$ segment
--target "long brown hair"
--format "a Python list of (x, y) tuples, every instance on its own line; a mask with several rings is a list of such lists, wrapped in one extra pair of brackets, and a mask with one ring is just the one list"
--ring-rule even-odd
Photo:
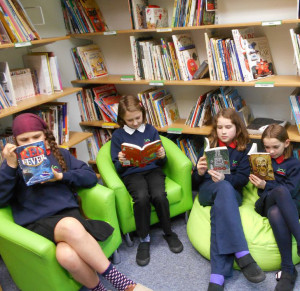
[(119, 103), (118, 110), (117, 123), (122, 127), (126, 124), (124, 120), (124, 117), (126, 113), (126, 111), (132, 112), (137, 111), (141, 111), (142, 113), (143, 119), (143, 123), (147, 122), (146, 121), (146, 112), (144, 107), (141, 102), (137, 97), (130, 95), (126, 95), (122, 96)]
[[(278, 124), (272, 124), (268, 126), (264, 131), (261, 138), (262, 145), (264, 146), (263, 140), (266, 138), (274, 138), (278, 140), (283, 143), (285, 143), (289, 138), (287, 131), (284, 127)], [(284, 156), (286, 159), (292, 156), (292, 154), (293, 148), (291, 142), (288, 147), (285, 148), (283, 152)]]
[(208, 136), (211, 147), (215, 147), (218, 146), (217, 126), (218, 118), (221, 117), (232, 120), (231, 121), (233, 125), (234, 124), (236, 128), (236, 135), (233, 141), (234, 142), (236, 142), (238, 151), (242, 151), (245, 150), (247, 145), (250, 141), (248, 133), (245, 125), (235, 110), (231, 108), (227, 108), (220, 111), (219, 111), (217, 115), (213, 118), (212, 129), (212, 130), (209, 136)]
[(62, 154), (61, 153), (57, 144), (55, 140), (55, 138), (52, 131), (48, 128), (44, 130), (45, 138), (48, 143), (49, 146), (52, 153), (58, 162), (63, 172), (66, 172), (67, 170), (67, 165)]

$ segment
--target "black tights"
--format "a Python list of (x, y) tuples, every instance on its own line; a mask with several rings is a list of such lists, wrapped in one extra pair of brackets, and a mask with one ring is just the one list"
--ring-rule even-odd
[(300, 235), (299, 214), (295, 204), (289, 192), (285, 187), (280, 186), (270, 191), (266, 199), (265, 204), (265, 209), (277, 243), (281, 256), (281, 264), (282, 270), (292, 273), (294, 269), (294, 265), (292, 259), (292, 235), (294, 236), (297, 242), (297, 245), (300, 245)]

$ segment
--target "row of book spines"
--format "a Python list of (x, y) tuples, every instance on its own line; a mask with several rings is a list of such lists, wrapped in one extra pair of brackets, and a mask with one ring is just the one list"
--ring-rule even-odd
[[(185, 123), (186, 125), (190, 125), (190, 127), (200, 127), (205, 125), (215, 115), (221, 110), (227, 108), (232, 108), (238, 111), (244, 106), (246, 106), (245, 101), (240, 97), (235, 89), (230, 90), (226, 93), (224, 88), (220, 88), (213, 91), (208, 91), (210, 92), (205, 93), (198, 98), (197, 103), (193, 106), (187, 119)], [(232, 96), (235, 91), (237, 93), (233, 96), (237, 99), (234, 104)], [(229, 86), (225, 88), (230, 88)], [(237, 108), (237, 103), (239, 105)]]
[(215, 23), (215, 11), (207, 11), (206, 4), (206, 0), (193, 0), (187, 1), (179, 0), (175, 0), (174, 3), (173, 13), (172, 20), (172, 27), (178, 27), (195, 26), (204, 25), (202, 24), (209, 25)]
[(89, 130), (87, 129), (85, 130), (93, 133), (93, 136), (87, 139), (86, 141), (88, 149), (90, 160), (96, 160), (97, 155), (101, 147), (108, 141), (109, 141), (112, 135), (112, 130), (108, 129), (91, 129)]
[(174, 43), (161, 38), (161, 44), (157, 44), (153, 41), (142, 41), (136, 40), (134, 36), (130, 36), (131, 48), (135, 74), (135, 79), (138, 80), (146, 79), (153, 80), (182, 80), (178, 59), (175, 50)]
[[(77, 78), (81, 80), (91, 79), (106, 75), (108, 74), (106, 66), (100, 48), (96, 45), (93, 44), (91, 45), (76, 47), (71, 49), (71, 54), (73, 61)], [(90, 55), (94, 53), (94, 56)]]
[(209, 40), (207, 34), (205, 34), (207, 50), (208, 59), (211, 60), (209, 64), (210, 68), (210, 80), (229, 81), (244, 81), (244, 78), (240, 62), (235, 44), (232, 39), (220, 39), (210, 38)]
[(293, 49), (294, 49), (294, 53), (297, 65), (298, 73), (299, 75), (300, 73), (300, 37), (298, 33), (296, 33), (294, 29), (290, 29), (290, 33), (292, 41)]
[(197, 158), (198, 154), (194, 145), (193, 146), (193, 142), (188, 138), (184, 138), (180, 137), (176, 139), (177, 146), (181, 149), (181, 150), (191, 161), (194, 167), (197, 163)]
[(83, 3), (85, 1), (71, 0), (61, 0), (61, 2), (64, 18), (66, 29), (71, 33), (86, 33), (104, 31), (107, 29), (103, 16), (100, 10), (95, 1), (90, 1), (93, 2), (93, 7), (89, 7)]
[(0, 11), (0, 20), (4, 27), (12, 42), (24, 42), (33, 40), (40, 39), (40, 37), (33, 25), (24, 8), (19, 0), (1, 0), (0, 3), (1, 8)]
[(5, 136), (0, 136), (0, 165), (1, 165), (4, 159), (3, 153), (3, 149), (7, 143), (15, 144), (14, 143), (14, 139), (12, 133), (10, 136), (9, 134)]
[(300, 135), (300, 95), (297, 94), (297, 92), (294, 92), (293, 94), (289, 96), (290, 103), (292, 112), (295, 120), (295, 123), (297, 127), (299, 133)]

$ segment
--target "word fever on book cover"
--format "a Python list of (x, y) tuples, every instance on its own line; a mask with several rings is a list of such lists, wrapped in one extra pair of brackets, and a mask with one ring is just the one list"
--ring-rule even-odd
[(30, 186), (54, 178), (54, 175), (52, 171), (50, 162), (46, 155), (46, 149), (43, 141), (39, 141), (34, 143), (23, 145), (16, 148), (16, 152), (20, 168), (21, 168), (24, 180), (27, 186)]

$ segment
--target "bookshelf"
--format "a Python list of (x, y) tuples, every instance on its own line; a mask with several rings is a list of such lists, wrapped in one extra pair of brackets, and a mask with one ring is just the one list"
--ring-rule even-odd
[[(137, 30), (131, 29), (130, 19), (127, 4), (122, 1), (118, 0), (116, 4), (112, 5), (103, 0), (97, 0), (109, 28), (109, 32), (104, 32), (77, 34), (70, 34), (71, 40), (98, 44), (102, 51), (110, 75), (90, 80), (71, 80), (72, 86), (86, 86), (106, 84), (115, 84), (120, 94), (135, 94), (156, 85), (150, 80), (142, 80), (138, 81), (132, 80), (121, 81), (121, 75), (134, 75), (129, 38), (130, 34), (138, 37), (151, 36), (156, 39), (163, 37), (170, 38), (172, 34), (190, 33), (195, 41), (200, 61), (207, 59), (204, 38), (204, 32), (208, 32), (215, 36), (230, 35), (231, 29), (253, 27), (256, 37), (267, 35), (269, 42), (277, 75), (250, 82), (222, 81), (212, 81), (208, 78), (189, 81), (156, 81), (157, 88), (166, 88), (173, 96), (177, 103), (182, 119), (170, 126), (158, 128), (159, 132), (168, 132), (169, 128), (182, 128), (182, 133), (200, 135), (207, 135), (212, 127), (208, 126), (200, 128), (191, 128), (184, 124), (191, 107), (195, 104), (197, 99), (202, 93), (220, 86), (229, 86), (236, 87), (243, 98), (250, 107), (254, 113), (254, 117), (271, 117), (277, 119), (284, 119), (294, 123), (289, 112), (291, 112), (288, 98), (293, 89), (300, 86), (300, 78), (296, 73), (296, 67), (293, 57), (293, 51), (289, 32), (289, 28), (295, 28), (300, 22), (296, 15), (297, 1), (293, 0), (287, 0), (284, 4), (280, 1), (275, 1), (268, 0), (263, 2), (256, 0), (250, 6), (242, 1), (232, 0), (218, 2), (219, 24), (198, 26), (160, 29), (147, 29)], [(170, 22), (172, 15), (174, 0), (154, 1), (152, 4), (167, 8)], [(300, 142), (300, 136), (295, 125), (291, 125), (287, 128), (292, 142)], [(99, 121), (79, 122), (80, 126), (103, 127), (103, 122)], [(260, 136), (251, 135), (251, 139), (259, 139)]]
[(63, 92), (56, 93), (49, 95), (37, 95), (31, 98), (23, 100), (19, 102), (18, 102), (17, 106), (13, 106), (5, 109), (0, 110), (0, 118), (3, 118), (22, 111), (25, 110), (29, 109), (36, 106), (58, 99), (71, 94), (81, 91), (81, 88), (71, 87), (67, 88), (63, 88)]
[(92, 136), (92, 133), (86, 132), (78, 132), (70, 131), (69, 136), (69, 141), (60, 145), (60, 147), (67, 148), (73, 147), (74, 146), (88, 138)]

